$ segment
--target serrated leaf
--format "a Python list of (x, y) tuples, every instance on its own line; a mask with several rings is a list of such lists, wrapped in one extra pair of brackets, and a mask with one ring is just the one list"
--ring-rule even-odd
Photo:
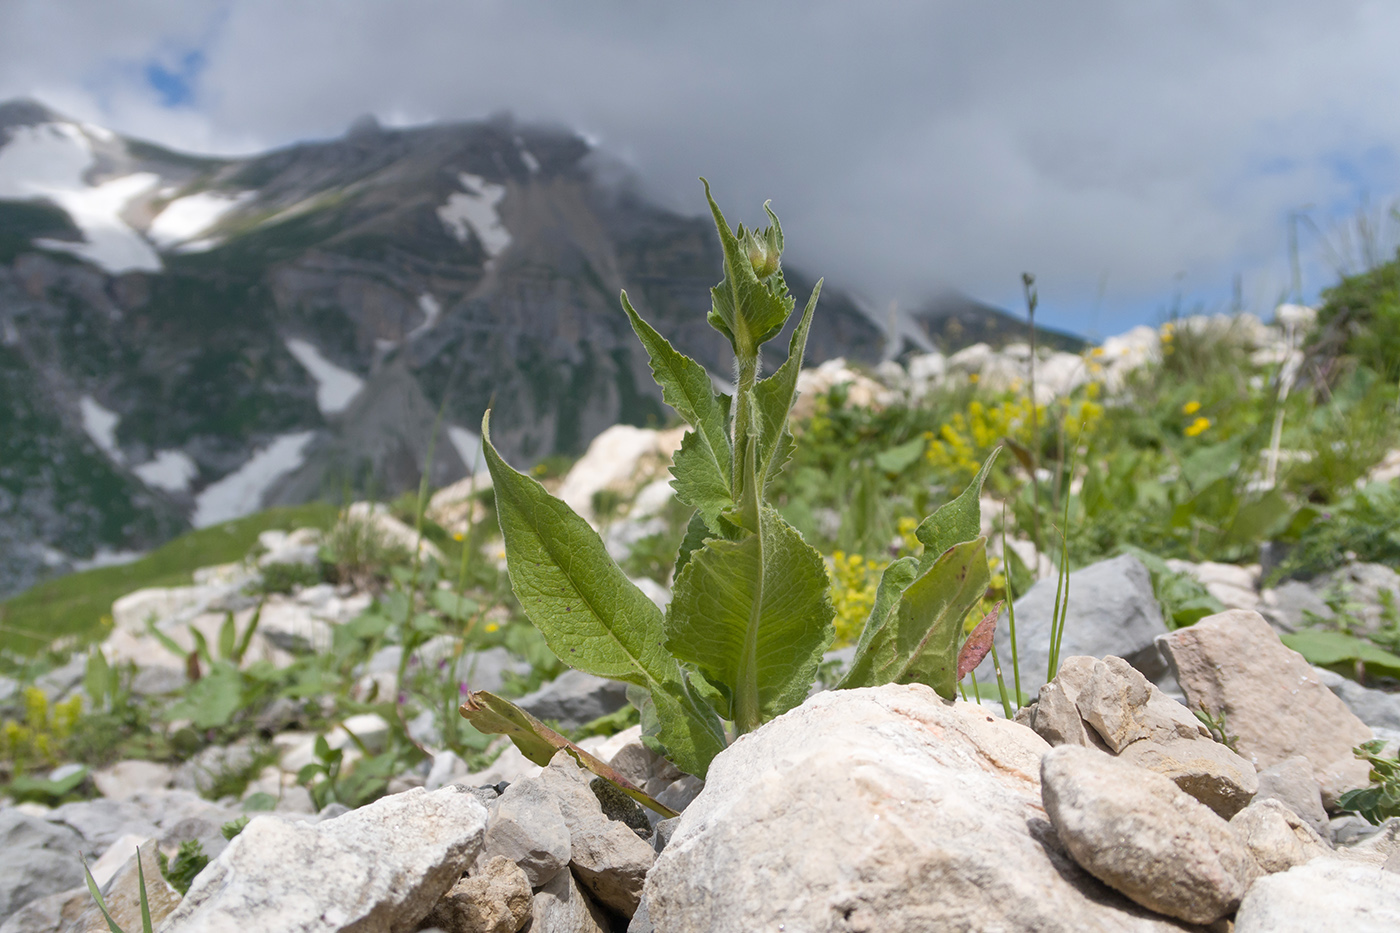
[(950, 547), (973, 540), (981, 534), (979, 499), (984, 482), (1001, 449), (997, 447), (992, 451), (974, 479), (959, 496), (943, 505), (919, 525), (915, 533), (917, 538), (925, 547), (920, 566), (927, 567)]
[(708, 523), (715, 524), (720, 514), (735, 507), (727, 468), (721, 469), (710, 448), (698, 432), (692, 431), (684, 435), (680, 449), (674, 455), (670, 471), (674, 479), (671, 485), (679, 501), (700, 511)]
[(842, 688), (877, 686), (889, 683), (924, 683), (946, 698), (953, 699), (957, 682), (957, 655), (965, 616), (983, 595), (990, 580), (983, 536), (949, 548), (900, 593), (899, 597), (880, 626), (863, 639), (849, 671), (838, 686)]
[(678, 578), (681, 572), (694, 552), (701, 548), (705, 539), (713, 535), (701, 511), (696, 511), (690, 519), (679, 547), (676, 561), (673, 571), (673, 579)]
[[(549, 494), (539, 483), (513, 469), (500, 458), (489, 438), (489, 411), (483, 421), (483, 451), (493, 481), (496, 509), (505, 542), (509, 578), (520, 603), (553, 652), (571, 666), (588, 673), (640, 686), (654, 694), (683, 692), (679, 664), (667, 653), (660, 609), (618, 568), (595, 531), (565, 503)], [(722, 726), (696, 704), (677, 703), (667, 709), (686, 720), (669, 719), (663, 709), (661, 738), (677, 763), (700, 776), (724, 741)], [(713, 741), (695, 744), (694, 736), (712, 734)]]
[(714, 306), (708, 317), (711, 323), (731, 340), (737, 352), (740, 346), (739, 334), (746, 334), (750, 351), (781, 330), (793, 308), (795, 302), (785, 294), (785, 285), (776, 291), (757, 278), (742, 246), (711, 195), (708, 182), (702, 179), (707, 197), (721, 242), (724, 258), (724, 279), (712, 291)]
[(473, 691), (468, 694), (458, 712), (481, 733), (507, 735), (525, 757), (541, 767), (547, 766), (558, 751), (566, 749), (581, 767), (611, 782), (631, 798), (667, 818), (680, 815), (654, 799), (607, 764), (550, 728), (527, 711), (487, 691)]
[(712, 683), (727, 692), (733, 701), (728, 717), (744, 732), (802, 702), (810, 685), (821, 654), (833, 638), (833, 609), (827, 594), (827, 574), (821, 556), (771, 508), (763, 510), (759, 533), (737, 541), (712, 538), (692, 556), (678, 579), (665, 622), (666, 644), (678, 659), (694, 666)]
[(778, 459), (787, 430), (789, 414), (795, 398), (797, 380), (801, 367), (813, 315), (822, 287), (822, 280), (818, 280), (813, 290), (801, 318), (790, 339), (788, 359), (772, 375), (755, 384), (753, 396), (759, 424), (759, 438), (757, 466), (760, 485), (764, 486), (781, 465)]

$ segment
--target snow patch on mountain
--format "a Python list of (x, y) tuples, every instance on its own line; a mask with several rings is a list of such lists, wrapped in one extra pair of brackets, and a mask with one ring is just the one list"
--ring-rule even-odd
[(96, 445), (112, 460), (117, 463), (122, 463), (124, 458), (116, 442), (116, 431), (120, 420), (120, 416), (102, 406), (89, 395), (83, 395), (79, 401), (83, 429)]
[(133, 471), (147, 486), (177, 493), (187, 491), (191, 483), (198, 473), (197, 467), (193, 460), (181, 450), (164, 450), (156, 452), (152, 460), (134, 467)]
[(285, 342), (287, 349), (301, 364), (317, 383), (317, 404), (323, 415), (337, 414), (346, 408), (363, 387), (364, 381), (355, 374), (328, 361), (312, 343), (298, 338), (288, 338)]
[(254, 197), (256, 193), (249, 191), (235, 195), (219, 192), (201, 192), (173, 200), (156, 216), (147, 229), (147, 237), (159, 247), (168, 248), (187, 243), (191, 246), (201, 245), (199, 241), (189, 243), (211, 227), (230, 211)]
[(471, 431), (455, 425), (447, 427), (448, 437), (469, 473), (474, 473), (482, 463), (483, 448), (480, 436)]
[(474, 234), (490, 258), (495, 258), (509, 246), (512, 238), (498, 215), (497, 206), (505, 196), (505, 186), (487, 182), (483, 177), (461, 172), (458, 177), (465, 192), (450, 195), (447, 202), (436, 210), (444, 225), (461, 242), (466, 242), (469, 233)]
[(406, 340), (412, 340), (419, 335), (428, 331), (436, 324), (441, 315), (441, 305), (430, 293), (425, 293), (419, 296), (418, 304), (425, 317), (423, 321), (409, 332), (406, 336)]
[(86, 239), (81, 243), (47, 239), (35, 240), (35, 245), (45, 249), (67, 252), (98, 265), (113, 275), (133, 271), (159, 271), (162, 267), (159, 257), (149, 243), (119, 216), (129, 203), (161, 183), (154, 173), (138, 173), (116, 178), (94, 186), (83, 179), (95, 160), (89, 139), (79, 127), (65, 122), (12, 128), (10, 141), (0, 150), (0, 198), (24, 200), (48, 199), (67, 212)]
[(278, 436), (270, 445), (258, 451), (239, 469), (205, 488), (196, 498), (195, 508), (191, 521), (196, 528), (206, 527), (253, 513), (261, 508), (264, 495), (277, 480), (301, 466), (305, 459), (306, 449), (315, 435), (315, 431), (301, 431)]

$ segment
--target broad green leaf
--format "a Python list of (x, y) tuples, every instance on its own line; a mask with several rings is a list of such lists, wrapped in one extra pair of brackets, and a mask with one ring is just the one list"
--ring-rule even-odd
[(751, 351), (780, 331), (793, 309), (794, 301), (786, 295), (785, 284), (773, 289), (768, 283), (782, 280), (778, 274), (765, 281), (760, 281), (755, 274), (742, 244), (729, 226), (711, 195), (708, 182), (702, 179), (720, 239), (724, 256), (724, 278), (712, 291), (714, 305), (709, 317), (712, 324), (729, 338), (738, 352), (741, 346), (740, 333), (747, 335), (747, 346)]
[[(906, 557), (892, 561), (884, 570), (877, 588), (875, 602), (860, 635), (852, 666), (854, 670), (855, 660), (866, 654), (868, 643), (890, 622), (903, 592), (919, 575), (917, 558)], [(839, 686), (846, 686), (844, 678)]]
[(915, 533), (917, 538), (926, 547), (920, 565), (926, 568), (947, 550), (955, 545), (973, 540), (981, 534), (979, 497), (985, 480), (1001, 449), (997, 447), (992, 451), (974, 479), (960, 495), (942, 506), (920, 524)]
[(822, 288), (820, 279), (814, 288), (801, 318), (790, 339), (788, 358), (773, 375), (760, 381), (755, 385), (753, 394), (760, 432), (757, 467), (760, 485), (765, 487), (768, 480), (782, 463), (777, 458), (787, 429), (788, 419), (796, 391), (797, 378), (801, 368), (813, 314)]
[(218, 637), (219, 657), (226, 660), (232, 660), (235, 652), (237, 633), (233, 612), (227, 612), (221, 625)]
[(737, 541), (711, 539), (690, 558), (677, 581), (665, 624), (667, 646), (679, 660), (694, 665), (709, 681), (728, 693), (733, 702), (728, 717), (744, 732), (798, 704), (805, 697), (821, 654), (832, 638), (834, 611), (828, 597), (828, 576), (820, 555), (770, 507), (761, 516), (759, 533)]
[(110, 666), (99, 648), (92, 646), (89, 651), (89, 655), (85, 670), (84, 681), (84, 687), (90, 698), (98, 709), (105, 709), (109, 698)]
[(899, 445), (877, 453), (874, 458), (876, 466), (884, 473), (896, 475), (902, 473), (911, 466), (922, 459), (928, 447), (928, 442), (924, 437), (920, 436)]
[[(549, 494), (539, 483), (506, 465), (489, 440), (489, 411), (483, 421), (483, 450), (493, 481), (497, 514), (503, 534), (512, 588), (526, 613), (557, 657), (581, 671), (643, 687), (655, 695), (680, 690), (681, 669), (665, 649), (661, 611), (620, 569), (607, 552), (597, 533), (563, 502)], [(663, 709), (661, 738), (677, 763), (700, 776), (716, 750), (725, 747), (722, 727), (712, 715), (696, 721), (668, 719)], [(670, 709), (688, 718), (702, 715), (699, 706), (680, 704)], [(693, 736), (710, 733), (714, 741), (692, 746)]]
[(260, 624), (261, 615), (265, 604), (265, 601), (259, 603), (248, 624), (241, 635), (235, 647), (232, 659), (235, 664), (241, 664), (251, 644), (252, 639)]
[(195, 729), (215, 728), (227, 724), (242, 706), (242, 684), (238, 671), (229, 664), (221, 663), (211, 667), (209, 673), (187, 687), (183, 697), (166, 711), (166, 719), (190, 718)]
[(957, 682), (957, 654), (963, 631), (963, 621), (989, 584), (984, 537), (978, 537), (972, 541), (957, 544), (945, 551), (928, 569), (904, 589), (883, 625), (863, 639), (849, 671), (838, 686), (844, 688), (876, 686), (888, 683), (925, 683), (946, 698), (953, 699)]
[(701, 434), (692, 430), (684, 435), (681, 447), (674, 455), (670, 471), (674, 478), (672, 486), (679, 501), (699, 510), (710, 524), (716, 523), (720, 514), (735, 507), (731, 491), (728, 465), (722, 469)]
[(604, 762), (553, 730), (529, 713), (505, 699), (485, 691), (473, 691), (468, 694), (459, 711), (479, 732), (507, 735), (524, 756), (537, 765), (547, 766), (558, 751), (567, 750), (580, 766), (611, 782), (631, 798), (669, 819), (680, 814), (655, 800)]
[(1360, 638), (1340, 632), (1314, 629), (1309, 629), (1294, 633), (1281, 635), (1280, 639), (1288, 647), (1304, 656), (1310, 663), (1323, 666), (1361, 661), (1373, 673), (1400, 677), (1400, 657)]

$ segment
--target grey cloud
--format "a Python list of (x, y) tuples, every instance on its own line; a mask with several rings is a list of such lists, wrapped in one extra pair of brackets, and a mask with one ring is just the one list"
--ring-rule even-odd
[[(522, 119), (566, 122), (592, 135), (635, 167), (652, 196), (689, 213), (702, 207), (696, 175), (705, 174), (739, 219), (755, 220), (769, 197), (790, 231), (794, 260), (860, 290), (877, 306), (896, 296), (908, 302), (947, 284), (993, 300), (1014, 301), (1023, 268), (1038, 271), (1047, 312), (1074, 326), (1107, 277), (1106, 307), (1140, 310), (1174, 288), (1220, 294), (1239, 271), (1253, 293), (1270, 302), (1286, 279), (1284, 218), (1295, 207), (1352, 203), (1358, 187), (1330, 167), (1337, 158), (1400, 152), (1400, 129), (1388, 116), (1400, 84), (1400, 63), (1388, 48), (1400, 25), (1400, 7), (1374, 2), (980, 4), (875, 2), (648, 4), (356, 2), (266, 3), (10, 4), (0, 11), (0, 97), (29, 92), (115, 128), (206, 151), (241, 151), (339, 132), (365, 111), (395, 123), (471, 118), (507, 108)], [(141, 81), (140, 62), (200, 46), (208, 59), (193, 109), (165, 110)]]

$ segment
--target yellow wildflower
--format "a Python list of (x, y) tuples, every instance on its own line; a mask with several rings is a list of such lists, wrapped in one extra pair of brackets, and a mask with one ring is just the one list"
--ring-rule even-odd
[(1195, 415), (1202, 407), (1199, 401), (1192, 400), (1185, 403), (1182, 407), (1183, 414), (1188, 415)]
[(1186, 436), (1194, 438), (1206, 431), (1211, 425), (1211, 420), (1203, 416), (1197, 418), (1190, 425), (1186, 427), (1184, 432)]

